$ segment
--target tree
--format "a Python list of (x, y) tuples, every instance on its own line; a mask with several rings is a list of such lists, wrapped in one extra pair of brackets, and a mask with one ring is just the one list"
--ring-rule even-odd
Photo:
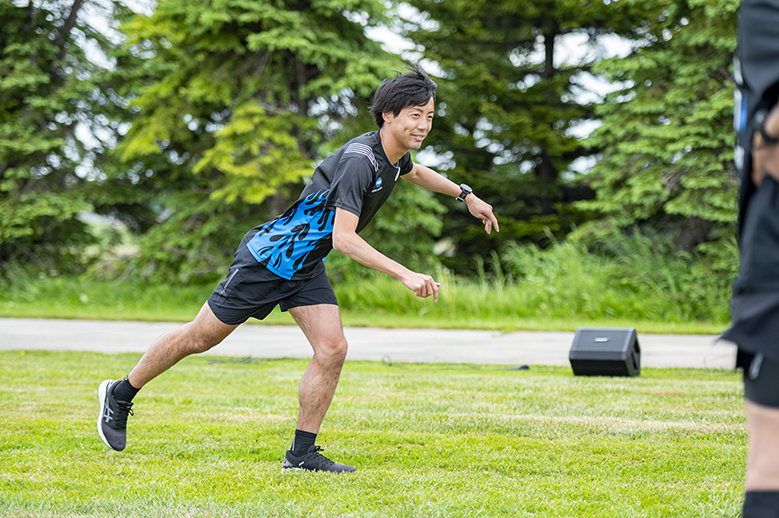
[(403, 66), (400, 61), (366, 36), (365, 29), (383, 20), (384, 6), (379, 0), (331, 0), (259, 2), (228, 0), (195, 5), (186, 0), (161, 1), (152, 16), (138, 15), (122, 27), (132, 54), (145, 60), (144, 75), (126, 76), (123, 92), (137, 91), (130, 108), (137, 112), (129, 131), (116, 150), (121, 158), (139, 176), (139, 184), (152, 185), (161, 190), (160, 207), (164, 221), (153, 227), (143, 239), (143, 264), (184, 280), (221, 274), (243, 232), (282, 212), (297, 195), (331, 139), (339, 140), (342, 128), (355, 126), (352, 120), (358, 113), (367, 122), (367, 101), (381, 80)]
[(474, 0), (410, 0), (411, 4), (422, 12), (422, 21), (407, 21), (407, 35), (423, 49), (424, 56), (440, 69), (439, 108), (431, 147), (438, 155), (449, 159), (444, 168), (453, 170), (452, 177), (470, 184), (478, 195), (495, 206), (501, 225), (501, 233), (487, 238), (473, 226), (466, 211), (450, 202), (443, 234), (459, 244), (458, 261), (447, 261), (462, 273), (471, 270), (470, 257), (475, 254), (487, 257), (503, 243), (517, 241), (544, 243), (549, 232), (562, 237), (576, 224), (587, 219), (588, 214), (573, 209), (572, 201), (594, 196), (588, 188), (572, 181), (577, 174), (572, 161), (590, 154), (576, 134), (576, 126), (593, 118), (593, 98), (583, 99), (582, 78), (592, 70), (593, 56), (574, 62), (561, 60), (561, 46), (569, 35), (581, 34), (584, 47), (595, 49), (599, 36), (609, 34), (630, 35), (639, 30), (637, 9), (623, 9), (623, 2), (582, 2), (578, 0), (499, 1)]
[(735, 0), (679, 0), (663, 3), (647, 25), (642, 44), (628, 57), (605, 60), (596, 69), (614, 82), (625, 86), (608, 96), (606, 102), (596, 110), (603, 123), (588, 142), (600, 151), (600, 157), (585, 181), (597, 192), (597, 200), (580, 202), (578, 207), (598, 212), (601, 217), (579, 229), (574, 237), (592, 246), (609, 246), (612, 234), (633, 230), (658, 235), (659, 239), (671, 238), (678, 249), (692, 250), (706, 243), (707, 251), (717, 251), (719, 239), (731, 239), (735, 232), (737, 183), (732, 150), (734, 138), (731, 122), (733, 102), (732, 58), (736, 43), (735, 24), (739, 2)]
[(83, 246), (94, 240), (83, 222), (76, 218), (79, 213), (94, 208), (87, 188), (91, 171), (87, 165), (98, 160), (103, 149), (87, 135), (102, 135), (106, 138), (116, 130), (106, 119), (106, 96), (97, 83), (106, 69), (88, 58), (85, 49), (89, 46), (96, 52), (106, 52), (114, 44), (87, 21), (84, 10), (96, 7), (86, 0), (38, 2), (0, 2), (0, 266), (15, 260), (45, 268), (68, 268), (78, 261)]

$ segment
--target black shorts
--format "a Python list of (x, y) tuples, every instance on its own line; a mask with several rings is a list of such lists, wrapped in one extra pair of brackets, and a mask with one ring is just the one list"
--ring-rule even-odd
[(257, 262), (243, 242), (239, 246), (227, 277), (219, 285), (209, 297), (207, 302), (212, 311), (221, 322), (230, 325), (241, 324), (251, 317), (263, 320), (278, 304), (282, 311), (297, 307), (325, 304), (338, 305), (337, 299), (323, 268), (311, 278), (300, 280), (287, 280), (273, 273)]
[(761, 405), (775, 408), (779, 408), (779, 362), (769, 358), (761, 354), (754, 355), (739, 353), (739, 362), (743, 368), (744, 386), (744, 393), (746, 398), (750, 401)]

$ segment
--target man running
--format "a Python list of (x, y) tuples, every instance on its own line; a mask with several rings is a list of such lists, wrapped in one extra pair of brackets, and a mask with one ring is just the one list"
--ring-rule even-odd
[(225, 280), (216, 288), (193, 321), (158, 338), (123, 380), (104, 380), (99, 387), (100, 413), (96, 424), (103, 443), (116, 450), (125, 449), (127, 417), (132, 414), (133, 398), (143, 386), (188, 355), (205, 352), (218, 344), (249, 317), (264, 319), (276, 305), (290, 313), (311, 344), (314, 353), (300, 383), (298, 419), (292, 445), (283, 460), (283, 468), (350, 473), (356, 468), (329, 460), (315, 443), (320, 426), (332, 400), (347, 351), (337, 300), (325, 272), (323, 260), (333, 248), (366, 266), (395, 277), (418, 296), (438, 298), (439, 285), (430, 275), (414, 272), (377, 251), (358, 235), (383, 205), (400, 177), (429, 190), (449, 195), (466, 204), (471, 214), (482, 222), (487, 233), (500, 230), (491, 206), (474, 195), (465, 183), (459, 186), (432, 170), (411, 161), (409, 150), (419, 150), (433, 123), (436, 84), (419, 68), (383, 82), (376, 91), (370, 111), (380, 129), (354, 138), (320, 164), (297, 201), (283, 215), (248, 232), (240, 244)]

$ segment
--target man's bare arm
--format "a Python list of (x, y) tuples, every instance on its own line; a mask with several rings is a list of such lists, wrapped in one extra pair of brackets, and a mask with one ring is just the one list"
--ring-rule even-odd
[[(406, 180), (419, 186), (432, 191), (456, 197), (460, 195), (461, 191), (460, 186), (433, 170), (424, 166), (414, 163), (412, 171), (402, 177)], [(493, 213), (493, 207), (477, 197), (475, 194), (471, 193), (466, 196), (464, 201), (468, 207), (470, 213), (476, 218), (481, 220), (485, 227), (485, 231), (490, 234), (493, 227), (499, 232), (499, 226), (496, 218)]]
[(425, 298), (432, 295), (437, 302), (439, 285), (431, 276), (411, 271), (404, 266), (380, 253), (357, 234), (356, 230), (359, 219), (357, 215), (336, 207), (333, 235), (333, 248), (363, 265), (394, 277), (420, 297)]

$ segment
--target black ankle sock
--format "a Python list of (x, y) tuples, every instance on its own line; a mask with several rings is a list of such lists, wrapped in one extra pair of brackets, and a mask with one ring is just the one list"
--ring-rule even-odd
[(779, 518), (779, 492), (757, 491), (747, 491), (745, 497), (743, 505), (742, 514), (742, 518)]
[(291, 450), (292, 454), (299, 457), (305, 454), (311, 446), (315, 444), (317, 434), (312, 433), (296, 429)]
[(114, 399), (118, 401), (124, 401), (131, 402), (140, 389), (138, 389), (132, 386), (127, 378), (125, 378), (116, 384), (112, 391)]

